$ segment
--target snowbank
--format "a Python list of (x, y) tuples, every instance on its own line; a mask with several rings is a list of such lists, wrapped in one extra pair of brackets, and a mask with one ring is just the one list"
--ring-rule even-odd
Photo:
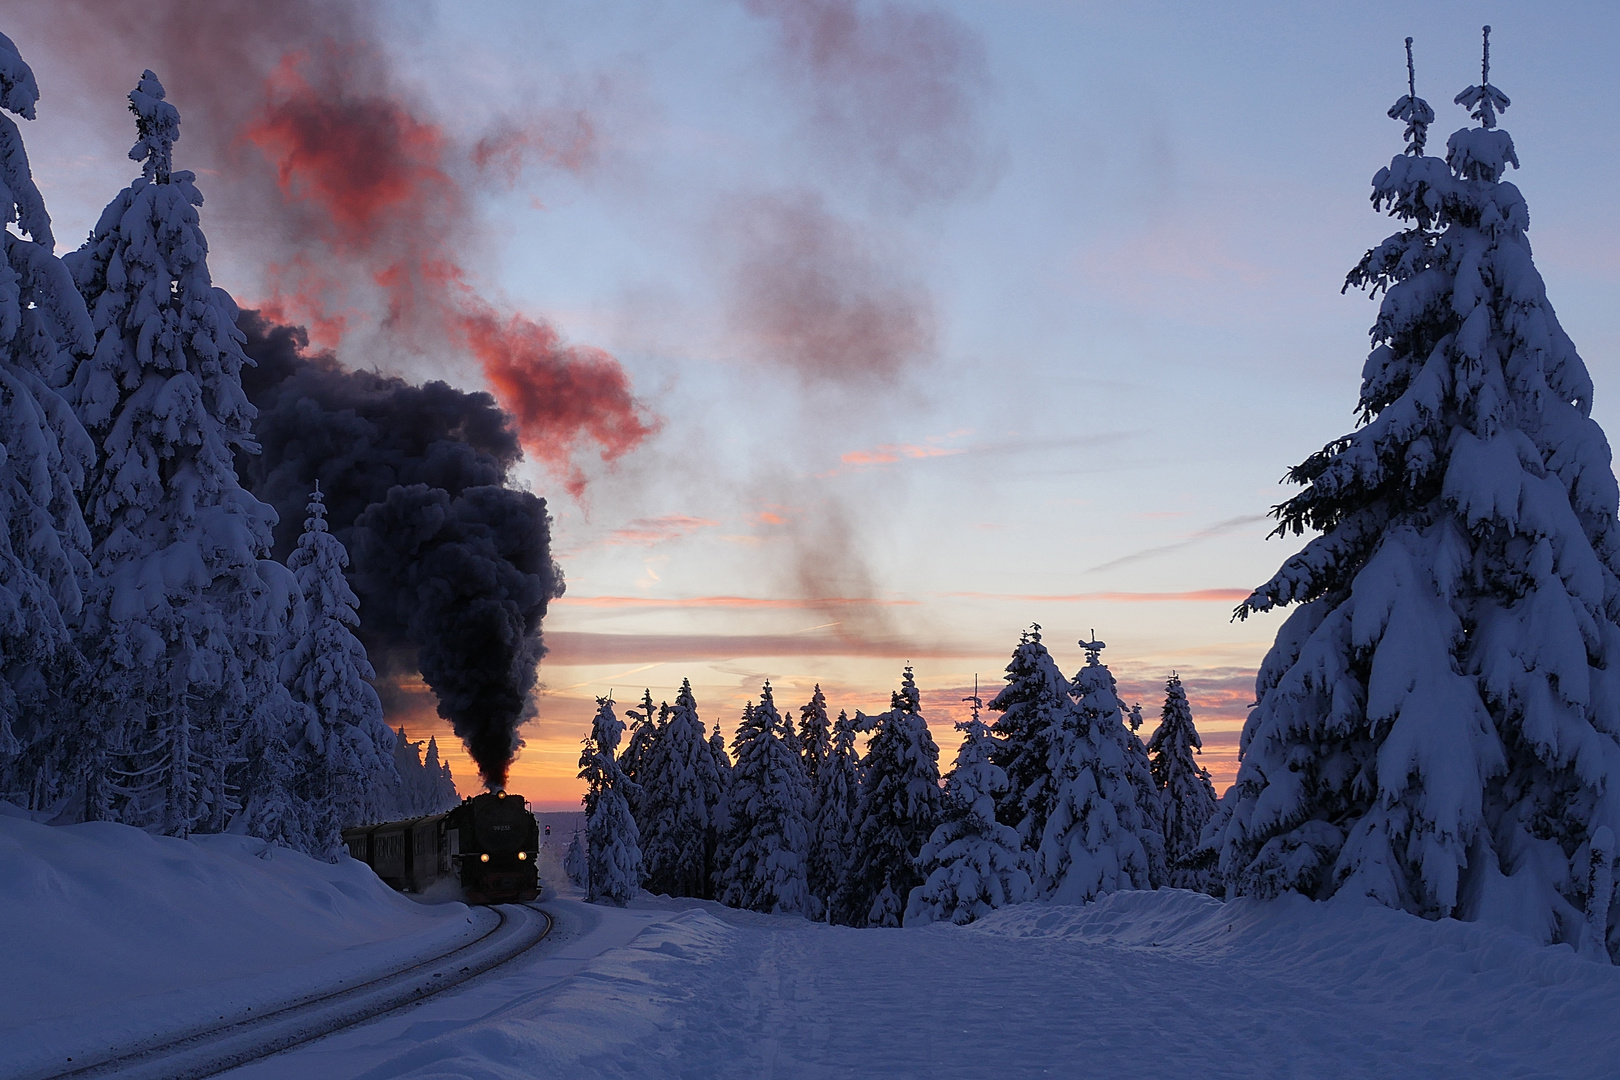
[(243, 1080), (351, 1077), (480, 1080), (550, 1077), (972, 1077), (1070, 1076), (1243, 1078), (1324, 1076), (1361, 1078), (1611, 1077), (1620, 1054), (1620, 972), (1496, 928), (1452, 922), (1432, 923), (1365, 903), (1219, 902), (1193, 892), (1119, 892), (1087, 906), (1032, 904), (1004, 910), (975, 925), (858, 931), (686, 902), (643, 899), (623, 912), (554, 899), (560, 927), (596, 919), (576, 946), (621, 922), (620, 939), (560, 978), (553, 959), (509, 976), (477, 1002), (432, 1001), (403, 1021), (311, 1046), (242, 1070)]
[[(1500, 926), (1449, 919), (1433, 922), (1346, 895), (1319, 904), (1292, 893), (1271, 902), (1246, 899), (1223, 902), (1201, 894), (1166, 888), (1155, 892), (1118, 892), (1083, 907), (1028, 905), (998, 911), (965, 930), (970, 933), (1028, 939), (1051, 939), (1125, 949), (1151, 950), (1226, 967), (1241, 984), (1244, 972), (1264, 972), (1268, 979), (1297, 982), (1307, 989), (1356, 989), (1394, 999), (1439, 993), (1460, 1001), (1492, 999), (1506, 1012), (1518, 1011), (1515, 1003), (1533, 992), (1541, 1008), (1549, 1005), (1549, 994), (1568, 998), (1557, 1007), (1565, 1021), (1577, 1021), (1583, 1011), (1593, 1024), (1620, 1009), (1620, 968), (1579, 958), (1569, 945), (1543, 946), (1520, 933)], [(1620, 1037), (1611, 1046), (1620, 1055)]]
[(171, 1029), (202, 1018), (294, 996), (316, 985), (394, 966), (403, 956), (452, 948), (482, 925), (464, 905), (421, 906), (388, 889), (364, 865), (348, 860), (334, 866), (242, 836), (154, 837), (128, 826), (100, 822), (58, 827), (38, 824), (8, 807), (0, 813), (0, 952), (6, 977), (0, 980), (0, 1067), (37, 1045), (61, 1046), (82, 1038)]

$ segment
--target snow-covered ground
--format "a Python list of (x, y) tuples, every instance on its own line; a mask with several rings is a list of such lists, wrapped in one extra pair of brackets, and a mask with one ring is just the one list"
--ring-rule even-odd
[(1364, 903), (1222, 903), (1195, 893), (1168, 891), (1115, 894), (1087, 907), (1024, 905), (968, 927), (857, 931), (685, 902), (644, 900), (624, 911), (553, 899), (559, 934), (521, 968), (460, 993), (229, 1074), (237, 1080), (330, 1078), (735, 1077), (1412, 1077), (1613, 1077), (1620, 1059), (1620, 972), (1576, 958), (1568, 948), (1541, 948), (1508, 932), (1452, 922), (1433, 924)]
[[(585, 905), (568, 889), (546, 901), (558, 929), (527, 957), (427, 1003), (232, 1072), (237, 1080), (337, 1080), (341, 1078), (720, 1077), (1613, 1077), (1620, 1059), (1620, 972), (1494, 928), (1449, 922), (1435, 924), (1355, 901), (1227, 904), (1182, 891), (1118, 893), (1086, 907), (1032, 904), (1001, 911), (974, 926), (859, 931), (645, 896), (626, 910)], [(0, 816), (0, 926), (6, 978), (0, 979), (0, 1066), (37, 1040), (132, 1029), (225, 1000), (268, 1000), (359, 967), (441, 949), (471, 928), (463, 905), (421, 906), (387, 891), (356, 863), (331, 867), (241, 838), (155, 839), (117, 825), (50, 828)]]
[(186, 840), (151, 836), (140, 830), (108, 822), (46, 827), (0, 801), (0, 1077), (43, 1048), (65, 1058), (79, 1045), (171, 1030), (294, 997), (307, 988), (393, 968), (408, 956), (445, 951), (477, 934), (487, 921), (460, 904), (419, 905), (383, 886), (367, 867), (352, 861), (331, 865), (244, 836), (201, 836)]

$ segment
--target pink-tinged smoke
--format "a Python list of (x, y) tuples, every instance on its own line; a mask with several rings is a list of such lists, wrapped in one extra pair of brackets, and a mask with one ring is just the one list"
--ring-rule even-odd
[(811, 384), (862, 391), (877, 383), (892, 383), (933, 353), (936, 319), (929, 291), (907, 265), (914, 260), (899, 237), (876, 230), (850, 210), (855, 203), (890, 210), (957, 199), (989, 178), (994, 154), (981, 113), (990, 86), (984, 44), (973, 29), (940, 6), (901, 0), (743, 0), (744, 8), (771, 26), (772, 69), (784, 83), (804, 133), (794, 141), (808, 149), (805, 190), (733, 197), (722, 208), (731, 328), (752, 355), (794, 371)]
[(608, 352), (565, 343), (559, 331), (537, 317), (503, 309), (483, 293), (480, 263), (491, 247), (476, 217), (474, 193), (487, 185), (511, 186), (527, 165), (578, 172), (592, 165), (596, 130), (584, 109), (527, 106), (474, 130), (450, 130), (424, 111), (377, 47), (381, 6), (366, 2), (219, 0), (203, 5), (181, 0), (61, 0), (19, 15), (51, 48), (74, 57), (91, 93), (117, 105), (143, 66), (159, 71), (183, 117), (181, 156), (188, 166), (229, 178), (209, 186), (210, 205), (227, 204), (259, 235), (271, 295), (237, 298), (277, 322), (306, 324), (313, 344), (337, 348), (353, 331), (375, 320), (401, 344), (422, 351), (460, 351), (476, 359), (502, 403), (517, 419), (525, 449), (560, 475), (577, 496), (584, 484), (581, 460), (593, 451), (609, 462), (637, 446), (656, 427), (633, 399), (627, 374)]
[(855, 226), (831, 214), (818, 196), (760, 196), (738, 199), (724, 214), (731, 258), (730, 317), (733, 329), (753, 352), (795, 371), (808, 382), (858, 386), (894, 382), (903, 371), (932, 352), (936, 322), (930, 296), (893, 259)]
[[(363, 45), (328, 46), (314, 53), (289, 53), (271, 78), (267, 102), (242, 133), (273, 167), (283, 197), (300, 212), (307, 235), (317, 240), (327, 261), (294, 263), (285, 270), (267, 307), (282, 318), (302, 317), (318, 329), (346, 327), (353, 302), (336, 271), (360, 271), (383, 298), (384, 325), (404, 335), (443, 342), (476, 358), (497, 398), (516, 420), (525, 449), (561, 476), (575, 498), (583, 495), (586, 479), (577, 459), (592, 448), (609, 463), (636, 447), (657, 428), (639, 409), (623, 367), (603, 349), (566, 344), (558, 330), (540, 319), (501, 310), (479, 294), (462, 256), (468, 235), (475, 235), (467, 188), (457, 176), (457, 148), (440, 125), (415, 113), (401, 94), (389, 93), (380, 59)], [(544, 152), (561, 163), (579, 163), (588, 155), (589, 125), (581, 120), (558, 146), (540, 129), (507, 128), (479, 141), (465, 158), (514, 179), (524, 153)]]
[(582, 110), (559, 110), (549, 114), (527, 118), (523, 124), (503, 122), (494, 130), (482, 136), (473, 147), (470, 160), (479, 172), (499, 177), (510, 186), (517, 182), (528, 159), (537, 158), (554, 167), (577, 173), (589, 167), (594, 162), (596, 139), (595, 128), (588, 114)]
[(804, 100), (816, 141), (846, 175), (859, 175), (872, 184), (878, 201), (903, 204), (954, 198), (987, 176), (991, 155), (979, 110), (990, 86), (984, 44), (973, 29), (937, 5), (853, 0), (743, 0), (748, 11), (775, 23), (779, 73)]
[(610, 354), (598, 348), (564, 345), (553, 326), (519, 315), (503, 316), (492, 307), (470, 298), (453, 316), (452, 327), (469, 351), (480, 360), (487, 378), (504, 408), (515, 418), (526, 450), (565, 476), (569, 492), (582, 498), (587, 480), (572, 458), (586, 444), (595, 445), (604, 461), (612, 461), (634, 449), (655, 430), (655, 423), (641, 416), (624, 371)]

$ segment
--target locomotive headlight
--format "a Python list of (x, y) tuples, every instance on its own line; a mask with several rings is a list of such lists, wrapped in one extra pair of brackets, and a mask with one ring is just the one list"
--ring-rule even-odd
[(522, 851), (517, 853), (517, 857), (519, 861), (524, 861), (527, 857), (527, 853)]
[(480, 861), (484, 863), (489, 862), (490, 856), (486, 853), (482, 853), (480, 856)]

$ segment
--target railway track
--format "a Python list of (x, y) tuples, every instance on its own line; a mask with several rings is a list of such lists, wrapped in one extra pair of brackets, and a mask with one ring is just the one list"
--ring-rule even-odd
[(130, 1080), (200, 1080), (436, 996), (514, 959), (546, 938), (553, 926), (551, 915), (527, 903), (494, 906), (499, 921), (487, 933), (457, 948), (359, 984), (348, 985), (273, 1008), (257, 1016), (204, 1028), (156, 1036), (144, 1043), (115, 1048), (98, 1058), (16, 1074), (14, 1080), (89, 1080), (110, 1076)]

